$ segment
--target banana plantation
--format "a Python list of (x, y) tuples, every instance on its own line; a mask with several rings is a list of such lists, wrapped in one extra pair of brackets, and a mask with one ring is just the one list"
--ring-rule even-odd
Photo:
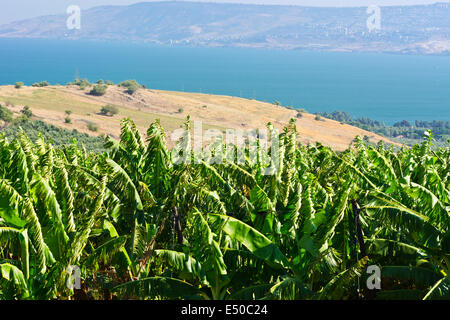
[[(213, 164), (206, 158), (200, 161), (179, 163), (173, 159), (181, 152), (195, 158), (195, 153), (187, 150), (189, 135), (176, 148), (168, 150), (162, 127), (158, 121), (152, 124), (143, 138), (131, 120), (123, 120), (120, 141), (105, 138), (106, 152), (95, 155), (76, 143), (55, 148), (42, 137), (32, 142), (23, 131), (12, 141), (0, 136), (0, 300), (92, 300), (137, 299), (167, 300), (196, 299), (267, 300), (450, 299), (450, 147), (436, 148), (431, 133), (417, 146), (395, 150), (382, 144), (370, 145), (358, 137), (346, 151), (338, 153), (322, 145), (303, 145), (298, 142), (294, 120), (278, 135), (268, 124), (269, 132), (278, 136), (279, 169), (273, 175), (262, 175), (263, 169), (271, 165), (263, 156), (253, 161), (248, 157), (249, 147), (225, 146), (221, 150), (244, 153), (246, 161), (238, 164), (228, 157), (220, 164)], [(380, 277), (373, 277), (369, 269), (380, 270)], [(74, 273), (78, 269), (78, 286)]]

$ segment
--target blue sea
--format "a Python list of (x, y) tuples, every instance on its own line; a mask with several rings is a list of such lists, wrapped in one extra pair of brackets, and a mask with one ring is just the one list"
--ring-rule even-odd
[(355, 117), (367, 117), (389, 123), (401, 120), (450, 120), (450, 56), (436, 56), (317, 52), (227, 48), (202, 48), (157, 46), (117, 42), (97, 42), (58, 40), (0, 39), (0, 85), (22, 81), (27, 85), (45, 80), (53, 84), (65, 84), (76, 77), (87, 78), (93, 82), (101, 79), (119, 82), (128, 79), (134, 79), (150, 88), (238, 96), (270, 102), (279, 101), (282, 105), (305, 109), (310, 112), (343, 110)]

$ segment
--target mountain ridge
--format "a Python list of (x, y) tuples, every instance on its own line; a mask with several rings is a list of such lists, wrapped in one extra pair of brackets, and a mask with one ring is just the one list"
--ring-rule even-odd
[(367, 26), (367, 19), (371, 16), (366, 11), (366, 7), (312, 7), (289, 5), (267, 5), (199, 2), (169, 1), (167, 2), (142, 2), (126, 6), (101, 6), (82, 11), (80, 30), (68, 30), (66, 26), (67, 14), (52, 15), (23, 20), (0, 26), (0, 37), (19, 38), (28, 38), (137, 41), (162, 45), (179, 45), (221, 47), (244, 47), (278, 49), (300, 49), (330, 51), (377, 52), (433, 54), (450, 54), (450, 5), (446, 3), (427, 5), (381, 7), (381, 29), (370, 32)]

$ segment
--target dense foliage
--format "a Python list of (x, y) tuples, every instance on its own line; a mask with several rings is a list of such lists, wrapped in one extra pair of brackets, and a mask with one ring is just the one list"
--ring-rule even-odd
[(445, 145), (447, 139), (450, 139), (450, 121), (439, 120), (429, 121), (421, 121), (417, 120), (413, 123), (406, 120), (394, 123), (393, 125), (388, 125), (383, 122), (364, 117), (353, 119), (347, 112), (339, 111), (335, 111), (331, 113), (323, 112), (318, 114), (324, 117), (361, 128), (362, 129), (376, 133), (389, 138), (397, 138), (401, 142), (410, 145), (420, 142), (424, 134), (428, 130), (432, 132), (439, 145)]
[(58, 127), (39, 120), (28, 120), (23, 122), (16, 121), (11, 125), (1, 130), (0, 133), (10, 141), (14, 140), (22, 130), (23, 130), (30, 140), (34, 142), (42, 137), (46, 142), (51, 143), (54, 148), (58, 148), (70, 144), (75, 140), (88, 151), (100, 153), (105, 151), (104, 144), (104, 139), (101, 137), (92, 137), (87, 134), (79, 132), (75, 129), (70, 131), (71, 130), (62, 129)]
[[(262, 155), (252, 162), (246, 151), (230, 145), (224, 164), (212, 164), (207, 157), (200, 161), (173, 161), (181, 155), (187, 160), (200, 158), (189, 151), (190, 135), (184, 135), (177, 147), (170, 151), (166, 148), (164, 133), (158, 121), (149, 127), (145, 142), (131, 121), (124, 119), (120, 141), (106, 140), (106, 153), (91, 154), (74, 144), (57, 149), (40, 139), (33, 143), (22, 130), (14, 141), (0, 138), (0, 298), (5, 299), (187, 299), (319, 299), (394, 298), (437, 299), (450, 297), (449, 169), (450, 148), (431, 148), (432, 136), (419, 145), (395, 153), (381, 145), (368, 147), (360, 138), (346, 151), (338, 154), (322, 145), (298, 145), (294, 121), (279, 135), (280, 147), (269, 152), (276, 152), (281, 160), (279, 170), (272, 175), (262, 175), (262, 169), (271, 165)], [(370, 291), (365, 287), (366, 269), (369, 264), (382, 267), (382, 290)], [(82, 289), (68, 289), (66, 282), (70, 265), (81, 268)], [(245, 163), (236, 164), (232, 156), (245, 151)], [(269, 123), (271, 135), (277, 134)]]

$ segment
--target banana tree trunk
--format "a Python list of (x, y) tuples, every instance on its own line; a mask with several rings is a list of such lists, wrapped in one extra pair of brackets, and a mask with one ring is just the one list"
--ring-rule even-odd
[(355, 227), (357, 234), (359, 244), (361, 253), (363, 257), (367, 256), (366, 251), (364, 240), (361, 227), (359, 214), (360, 210), (358, 207), (357, 200), (353, 199), (354, 200), (351, 200), (354, 219)]

